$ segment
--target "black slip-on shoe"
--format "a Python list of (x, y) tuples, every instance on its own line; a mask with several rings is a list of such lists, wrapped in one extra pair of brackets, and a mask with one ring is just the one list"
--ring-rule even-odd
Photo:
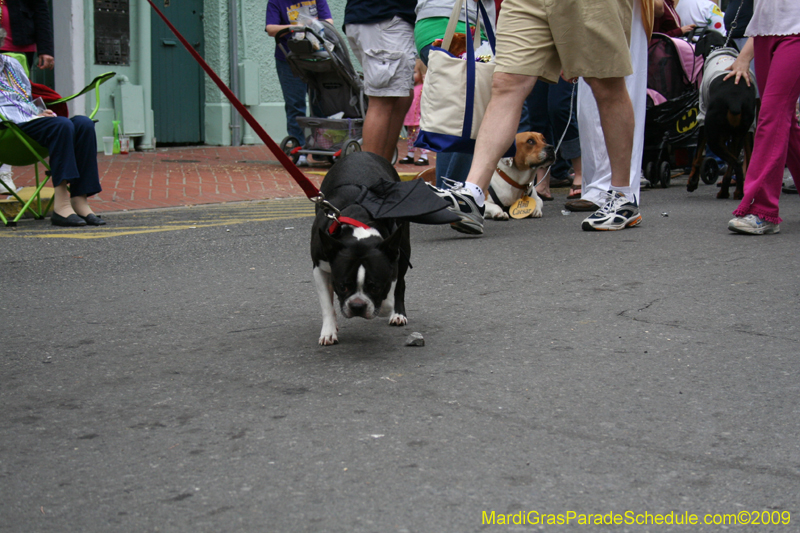
[(85, 217), (83, 216), (77, 215), (85, 221), (87, 225), (98, 226), (107, 224), (101, 217), (94, 214), (95, 213), (91, 213)]
[(81, 217), (74, 213), (66, 217), (61, 216), (54, 211), (51, 216), (51, 221), (52, 225), (58, 226), (69, 227), (75, 227), (86, 226), (87, 222)]

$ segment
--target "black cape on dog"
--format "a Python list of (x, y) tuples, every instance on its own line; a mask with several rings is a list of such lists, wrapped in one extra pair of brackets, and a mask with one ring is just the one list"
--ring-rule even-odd
[[(395, 169), (384, 159), (376, 155), (367, 158), (365, 152), (360, 155), (353, 154), (347, 157), (356, 156), (359, 160), (360, 171), (355, 183), (338, 183), (332, 174), (336, 173), (336, 164), (321, 185), (321, 192), (336, 207), (355, 204), (362, 206), (374, 219), (393, 219), (422, 224), (447, 224), (458, 221), (460, 217), (448, 210), (449, 204), (434, 193), (423, 180), (401, 181)], [(390, 170), (395, 181), (391, 182), (378, 177)], [(370, 169), (374, 165), (380, 167), (381, 172)]]

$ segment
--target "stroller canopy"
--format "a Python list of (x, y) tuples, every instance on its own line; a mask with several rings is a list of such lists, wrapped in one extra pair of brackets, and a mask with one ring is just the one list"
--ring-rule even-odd
[(672, 38), (664, 34), (654, 33), (650, 42), (648, 52), (648, 76), (647, 85), (650, 92), (654, 91), (667, 100), (671, 100), (687, 92), (697, 91), (699, 87), (699, 78), (702, 72), (703, 62), (702, 58), (694, 56), (694, 46), (683, 39)]

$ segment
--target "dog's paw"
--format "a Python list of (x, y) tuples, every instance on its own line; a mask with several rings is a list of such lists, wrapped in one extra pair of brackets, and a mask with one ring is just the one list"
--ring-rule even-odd
[(486, 219), (499, 220), (508, 220), (509, 218), (508, 213), (504, 212), (502, 209), (492, 202), (488, 201), (485, 204), (485, 211), (484, 216)]
[(338, 328), (337, 324), (332, 327), (323, 325), (320, 335), (319, 340), (319, 345), (323, 346), (327, 346), (331, 345), (338, 344), (338, 338), (337, 336)]
[(405, 326), (408, 322), (408, 318), (404, 315), (393, 312), (389, 319), (389, 325), (394, 326)]
[(338, 344), (338, 338), (336, 334), (332, 334), (334, 335), (320, 336), (319, 341), (319, 345), (323, 346), (327, 346), (331, 345)]
[(530, 217), (533, 218), (542, 218), (543, 214), (541, 208), (537, 207), (531, 214)]

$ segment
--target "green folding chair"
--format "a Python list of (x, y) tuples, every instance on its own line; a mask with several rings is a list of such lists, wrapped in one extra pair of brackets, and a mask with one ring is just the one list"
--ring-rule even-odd
[[(16, 226), (18, 221), (26, 212), (30, 212), (36, 219), (43, 219), (53, 205), (53, 197), (42, 207), (41, 191), (49, 179), (50, 167), (46, 159), (49, 155), (48, 150), (40, 145), (23, 132), (16, 123), (8, 121), (0, 112), (0, 164), (8, 164), (12, 166), (25, 166), (34, 165), (35, 179), (35, 190), (27, 201), (23, 200), (16, 191), (12, 190), (4, 182), (0, 182), (0, 192), (4, 189), (11, 195), (24, 207), (10, 221), (0, 209), (0, 220), (7, 226)], [(108, 72), (97, 77), (88, 85), (78, 93), (49, 103), (51, 105), (68, 101), (94, 90), (96, 102), (93, 110), (88, 117), (93, 120), (98, 111), (100, 102), (99, 89), (101, 85), (115, 76), (116, 72)], [(38, 164), (42, 163), (46, 170), (44, 178), (40, 177)]]

